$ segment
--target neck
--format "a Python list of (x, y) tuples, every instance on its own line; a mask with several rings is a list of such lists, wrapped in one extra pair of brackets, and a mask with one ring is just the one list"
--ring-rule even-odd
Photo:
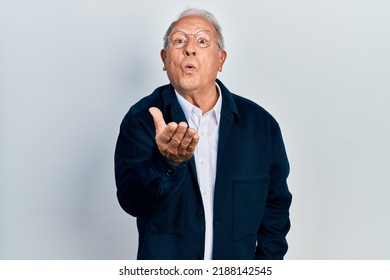
[(180, 92), (179, 93), (180, 95), (192, 104), (202, 110), (203, 114), (209, 112), (215, 105), (218, 100), (219, 94), (219, 93), (215, 85), (214, 85), (207, 90), (188, 91)]

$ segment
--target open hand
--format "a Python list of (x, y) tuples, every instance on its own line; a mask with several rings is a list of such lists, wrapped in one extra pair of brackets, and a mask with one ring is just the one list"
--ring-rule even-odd
[(193, 156), (196, 147), (199, 141), (199, 137), (196, 132), (194, 128), (188, 128), (187, 123), (183, 122), (178, 123), (173, 122), (166, 124), (163, 118), (161, 111), (155, 107), (151, 107), (149, 110), (153, 118), (155, 126), (156, 132), (156, 143), (162, 155), (163, 155), (171, 162), (175, 164), (179, 164), (187, 160)]

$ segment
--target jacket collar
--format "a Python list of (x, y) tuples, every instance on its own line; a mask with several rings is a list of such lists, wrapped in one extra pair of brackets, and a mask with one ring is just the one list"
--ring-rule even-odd
[[(168, 84), (164, 89), (162, 93), (163, 114), (165, 118), (167, 123), (172, 121), (177, 122), (186, 121), (185, 115), (180, 105), (179, 104), (172, 84)], [(239, 115), (234, 99), (233, 95), (224, 85), (221, 81), (217, 79), (216, 81), (221, 89), (222, 99), (222, 106), (221, 117), (227, 117), (229, 120), (232, 116), (235, 122), (239, 122)]]
[(221, 116), (229, 117), (233, 115), (234, 120), (239, 123), (239, 115), (234, 99), (233, 93), (230, 92), (221, 81), (217, 79), (216, 81), (218, 84), (221, 90), (222, 94), (222, 107)]

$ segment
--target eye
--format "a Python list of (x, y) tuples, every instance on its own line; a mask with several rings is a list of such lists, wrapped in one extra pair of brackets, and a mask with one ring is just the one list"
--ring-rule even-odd
[(198, 41), (199, 44), (206, 44), (207, 42), (208, 41), (204, 38), (199, 38)]
[(204, 45), (208, 44), (208, 40), (209, 41), (206, 37), (199, 37), (197, 40), (200, 45)]
[(174, 47), (179, 48), (184, 47), (182, 46), (186, 45), (187, 41), (185, 38), (177, 38), (173, 40), (172, 39), (172, 43)]
[(174, 40), (174, 44), (181, 44), (185, 43), (185, 39), (182, 38), (178, 38)]
[(172, 45), (177, 48), (181, 48), (183, 46), (187, 43), (187, 39), (185, 33), (178, 31), (179, 32), (174, 32), (174, 33), (170, 35), (170, 40)]
[(211, 45), (212, 41), (213, 38), (211, 33), (207, 31), (201, 31), (195, 34), (196, 44), (200, 47), (205, 48)]

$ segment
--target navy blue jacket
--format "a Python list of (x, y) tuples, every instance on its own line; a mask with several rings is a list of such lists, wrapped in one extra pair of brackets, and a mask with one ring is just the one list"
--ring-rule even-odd
[[(286, 182), (289, 171), (289, 166), (279, 126), (273, 117), (258, 105), (232, 93), (217, 79), (222, 92), (222, 107), (220, 125), (214, 201), (214, 218), (213, 259), (282, 259), (287, 250), (286, 235), (290, 228), (289, 209), (292, 198)], [(198, 185), (194, 158), (178, 166), (171, 165), (160, 153), (155, 142), (155, 127), (148, 109), (153, 106), (159, 108), (162, 112), (166, 123), (186, 121), (184, 114), (176, 98), (173, 87), (169, 84), (158, 88), (151, 94), (132, 106), (121, 124), (115, 154), (115, 171), (118, 201), (123, 209), (131, 215), (137, 217), (139, 237), (138, 259), (203, 259), (205, 232), (205, 220), (201, 194)]]

